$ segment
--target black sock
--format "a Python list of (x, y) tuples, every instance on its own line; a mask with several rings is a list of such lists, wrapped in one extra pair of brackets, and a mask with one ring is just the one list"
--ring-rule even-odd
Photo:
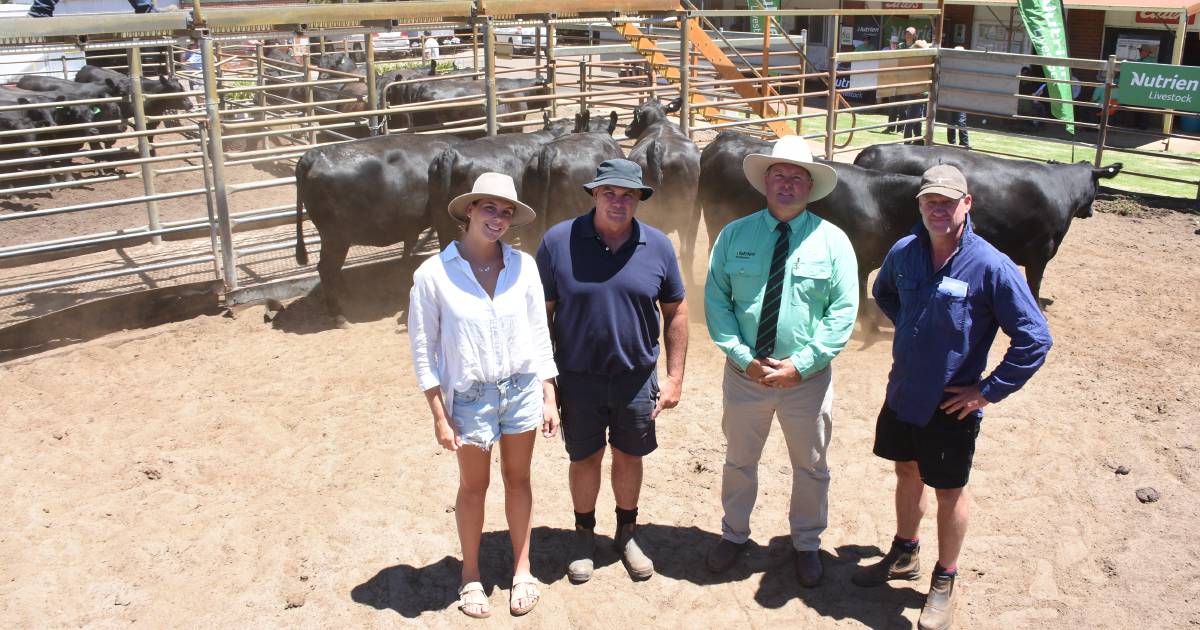
[(619, 529), (627, 525), (631, 525), (636, 523), (638, 511), (636, 507), (630, 510), (627, 510), (617, 507), (616, 512), (617, 525)]
[(893, 544), (897, 545), (906, 552), (910, 553), (919, 550), (919, 539), (907, 539), (895, 536)]
[(576, 527), (584, 529), (593, 530), (596, 523), (595, 512), (594, 510), (586, 513), (574, 512)]

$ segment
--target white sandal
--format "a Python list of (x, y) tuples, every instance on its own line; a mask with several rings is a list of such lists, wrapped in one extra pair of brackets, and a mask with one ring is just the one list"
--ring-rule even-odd
[[(469, 617), (481, 619), (490, 617), (490, 602), (481, 583), (477, 581), (472, 581), (461, 586), (458, 592), (460, 597), (458, 605), (459, 610), (465, 615)], [(467, 609), (468, 606), (475, 606), (479, 607), (478, 613)]]
[[(510, 593), (510, 613), (514, 616), (522, 616), (532, 611), (540, 599), (540, 591), (537, 579), (531, 575), (527, 575), (514, 576)], [(521, 608), (517, 608), (514, 604), (519, 599), (531, 600), (527, 605)], [(523, 587), (523, 597), (517, 597), (517, 591), (518, 587)]]

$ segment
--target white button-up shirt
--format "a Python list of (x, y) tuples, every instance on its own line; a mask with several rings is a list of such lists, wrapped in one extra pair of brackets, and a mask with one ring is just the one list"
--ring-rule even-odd
[(534, 258), (501, 242), (503, 263), (493, 297), (489, 296), (476, 279), (470, 265), (461, 255), (455, 241), (438, 255), (428, 259), (415, 271), (410, 296), (408, 327), (416, 377), (422, 392), (440, 385), (448, 416), (453, 407), (454, 391), (465, 391), (473, 382), (497, 382), (517, 374), (532, 373), (541, 381), (557, 376), (548, 329), (544, 293)]

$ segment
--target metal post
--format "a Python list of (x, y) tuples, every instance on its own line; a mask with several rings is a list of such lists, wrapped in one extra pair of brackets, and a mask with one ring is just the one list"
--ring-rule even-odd
[[(372, 111), (379, 109), (379, 96), (377, 90), (377, 77), (375, 65), (374, 33), (365, 33), (364, 51), (366, 67), (367, 108)], [(370, 136), (379, 135), (380, 131), (380, 118), (373, 114), (368, 120)]]
[(689, 15), (685, 10), (678, 13), (680, 53), (679, 61), (680, 65), (680, 86), (681, 108), (679, 114), (679, 123), (681, 132), (687, 137), (691, 139), (690, 120), (691, 111), (690, 100), (690, 79), (691, 65), (690, 60), (691, 52)]
[(63, 56), (60, 56), (60, 61), (62, 68), (63, 78), (67, 80), (70, 79), (68, 67), (67, 63), (67, 59), (64, 54)]
[(472, 70), (478, 72), (479, 70), (479, 30), (478, 25), (473, 23), (472, 26)]
[[(807, 29), (802, 29), (801, 34), (801, 47), (800, 70), (801, 75), (807, 74), (807, 48), (808, 39)], [(806, 85), (806, 78), (799, 79), (798, 94), (798, 108), (797, 113), (802, 116), (804, 114)], [(804, 119), (802, 118), (796, 122), (798, 134), (803, 135), (803, 127)]]
[[(772, 21), (770, 15), (762, 15), (761, 22), (763, 29), (762, 54), (761, 61), (761, 74), (764, 79), (762, 83), (759, 96), (766, 97), (770, 95), (769, 71), (770, 57), (770, 42), (772, 30)], [(768, 102), (764, 100), (759, 102), (756, 106), (760, 117), (767, 117)], [(759, 4), (765, 11), (766, 6), (764, 1)]]
[(196, 122), (199, 139), (201, 162), (205, 194), (206, 208), (210, 230), (210, 240), (213, 258), (214, 273), (218, 279), (223, 279), (221, 271), (221, 249), (216, 209), (215, 208), (214, 191), (211, 180), (211, 162), (209, 158), (210, 143), (207, 125), (207, 121), (201, 120)]
[[(646, 73), (649, 87), (652, 88), (656, 87), (658, 82), (657, 72), (654, 66), (651, 62), (647, 61), (645, 64)], [(646, 100), (655, 99), (655, 92), (649, 90), (646, 94)]]
[(541, 26), (534, 27), (534, 49), (535, 71), (535, 77), (539, 79), (542, 75), (541, 63), (542, 65), (542, 49), (541, 38), (543, 31)]
[(1101, 166), (1108, 131), (1109, 111), (1108, 103), (1111, 96), (1112, 83), (1115, 72), (1116, 60), (1115, 55), (1110, 55), (1107, 60), (1104, 73), (1103, 97), (1101, 102), (1100, 117), (1100, 125), (1094, 162), (1096, 169)]
[(485, 16), (483, 20), (484, 46), (485, 90), (486, 100), (487, 136), (494, 136), (498, 133), (497, 114), (497, 104), (495, 68), (495, 46), (496, 42), (493, 21), (490, 16)]
[[(264, 68), (264, 44), (260, 42), (255, 45), (256, 71), (256, 86), (263, 87), (266, 83)], [(270, 142), (269, 136), (265, 136), (250, 140), (250, 147), (254, 150), (259, 150), (267, 148)], [(265, 107), (267, 104), (267, 96), (265, 90), (259, 90), (255, 92), (255, 103), (257, 107)], [(265, 123), (266, 115), (265, 111), (254, 112), (254, 120)]]
[(933, 58), (933, 67), (931, 71), (931, 83), (930, 88), (927, 93), (927, 102), (926, 125), (924, 136), (924, 146), (934, 146), (934, 124), (936, 117), (936, 112), (937, 98), (940, 79), (940, 66), (941, 58), (940, 54)]
[(838, 48), (840, 40), (840, 16), (834, 16), (833, 23), (832, 39), (829, 46), (828, 63), (828, 88), (826, 108), (827, 113), (826, 122), (825, 153), (825, 160), (833, 160), (837, 117), (837, 64)]
[(176, 72), (175, 61), (175, 56), (173, 48), (174, 44), (166, 45), (164, 54), (166, 61), (166, 72), (169, 77), (174, 77)]
[[(1172, 52), (1171, 63), (1174, 65), (1181, 65), (1185, 42), (1187, 35), (1187, 11), (1180, 11), (1175, 35), (1175, 39)], [(1162, 133), (1165, 135), (1170, 133), (1174, 117), (1170, 114), (1164, 114), (1162, 124)], [(1170, 138), (1166, 138), (1168, 143)]]
[(551, 117), (557, 118), (557, 100), (555, 97), (557, 92), (556, 67), (557, 60), (555, 51), (557, 31), (556, 26), (550, 21), (556, 14), (549, 14), (545, 20), (545, 26), (547, 35), (546, 50), (546, 60), (547, 68), (546, 72), (548, 88), (551, 96), (550, 107)]
[(579, 90), (581, 95), (579, 98), (579, 107), (580, 113), (587, 111), (587, 99), (586, 92), (588, 91), (587, 72), (587, 62), (586, 59), (579, 61)]
[(204, 84), (206, 116), (210, 130), (211, 169), (213, 182), (213, 193), (215, 201), (221, 246), (222, 268), (226, 290), (230, 291), (238, 288), (228, 198), (225, 182), (223, 140), (217, 91), (215, 59), (212, 40), (206, 37), (200, 39)]
[[(129, 49), (127, 54), (129, 66), (130, 84), (132, 92), (131, 96), (134, 112), (135, 128), (139, 133), (146, 130), (145, 110), (142, 80), (142, 64), (140, 46)], [(156, 194), (155, 188), (153, 164), (144, 161), (140, 166), (145, 196), (151, 197)], [(146, 205), (149, 230), (156, 231), (160, 229), (160, 225), (156, 202), (147, 200)], [(144, 135), (138, 135), (138, 142), (139, 157), (143, 160), (149, 159), (151, 155), (150, 142), (152, 137)], [(156, 234), (151, 237), (151, 243), (156, 246), (162, 243), (161, 235)]]
[[(303, 66), (303, 82), (311, 82), (312, 57), (312, 37), (307, 40)], [(304, 89), (305, 101), (304, 116), (309, 119), (314, 115), (313, 100), (313, 89), (311, 85), (307, 85)], [(308, 131), (308, 142), (311, 146), (316, 144), (316, 135), (314, 131)], [(309, 122), (302, 126), (311, 127), (314, 123)]]
[[(223, 79), (224, 71), (224, 64), (219, 63), (215, 66), (216, 76), (216, 83), (218, 88), (226, 87), (227, 85)], [(219, 94), (220, 111), (229, 111), (228, 101), (228, 94)], [(218, 44), (214, 42), (214, 57), (217, 62), (221, 62), (222, 47)]]

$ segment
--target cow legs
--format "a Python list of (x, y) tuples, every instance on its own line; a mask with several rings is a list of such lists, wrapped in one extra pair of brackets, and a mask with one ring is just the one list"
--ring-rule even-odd
[(350, 243), (323, 239), (320, 257), (317, 267), (321, 281), (322, 294), (327, 311), (339, 328), (347, 328), (349, 325), (342, 312), (340, 302), (343, 292), (344, 280), (341, 269), (346, 259)]
[(1041, 261), (1025, 265), (1026, 276), (1027, 282), (1032, 295), (1039, 306), (1043, 310), (1053, 303), (1052, 299), (1044, 299), (1040, 297), (1040, 289), (1046, 266), (1049, 261), (1041, 262)]
[(868, 285), (867, 281), (869, 273), (864, 274), (860, 274), (859, 283), (859, 316), (865, 340), (869, 344), (880, 333), (880, 312), (878, 308), (873, 306), (869, 306), (868, 297)]

